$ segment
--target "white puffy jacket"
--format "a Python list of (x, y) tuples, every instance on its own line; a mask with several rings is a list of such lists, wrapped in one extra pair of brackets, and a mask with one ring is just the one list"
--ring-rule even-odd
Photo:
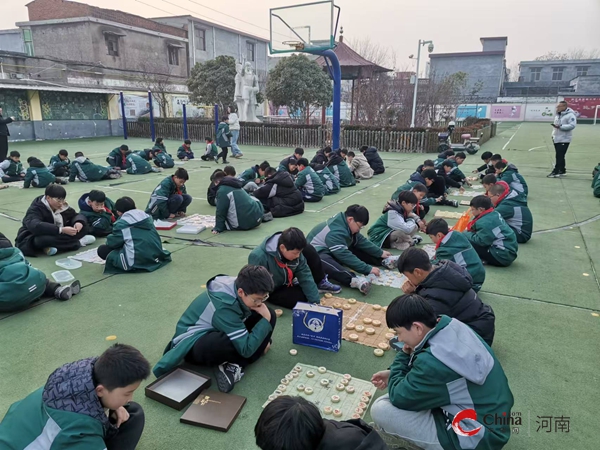
[(571, 108), (567, 108), (567, 109), (558, 114), (556, 114), (554, 120), (554, 124), (560, 128), (554, 128), (553, 135), (552, 133), (554, 143), (570, 143), (572, 139), (572, 130), (576, 127), (577, 123), (576, 114)]

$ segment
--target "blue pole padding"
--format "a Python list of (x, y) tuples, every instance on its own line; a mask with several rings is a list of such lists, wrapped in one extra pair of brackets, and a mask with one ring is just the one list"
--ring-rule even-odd
[(334, 151), (340, 149), (341, 121), (341, 69), (339, 60), (333, 50), (327, 50), (316, 53), (323, 56), (328, 60), (331, 65), (331, 68), (333, 72), (332, 76), (334, 85), (333, 99), (332, 136), (332, 148)]
[(187, 117), (186, 105), (185, 103), (182, 105), (183, 109), (183, 126), (184, 136), (184, 140), (188, 140), (188, 136)]
[(219, 108), (217, 104), (215, 104), (214, 107), (214, 115), (215, 135), (215, 139), (216, 137), (219, 124)]
[(148, 91), (149, 114), (150, 116), (150, 124), (151, 138), (153, 142), (155, 141), (156, 137), (154, 119), (153, 104), (153, 100), (151, 91)]
[(121, 110), (122, 120), (123, 130), (124, 140), (127, 140), (128, 138), (127, 125), (127, 121), (125, 113), (125, 108), (124, 97), (123, 92), (120, 92), (120, 96)]

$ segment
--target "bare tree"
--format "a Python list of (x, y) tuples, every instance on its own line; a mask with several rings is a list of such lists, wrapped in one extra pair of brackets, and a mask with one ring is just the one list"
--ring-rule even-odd
[(174, 77), (171, 68), (167, 64), (151, 63), (145, 63), (143, 66), (143, 73), (139, 82), (138, 85), (149, 91), (151, 90), (153, 99), (158, 103), (161, 117), (166, 118), (168, 115), (168, 103), (169, 95), (174, 89)]
[(388, 68), (394, 69), (396, 65), (397, 57), (395, 50), (391, 47), (386, 47), (376, 42), (372, 41), (370, 37), (366, 36), (366, 37), (351, 39), (348, 41), (348, 45), (356, 52), (365, 59), (377, 65)]
[(571, 60), (598, 59), (600, 58), (600, 48), (585, 49), (581, 48), (575, 48), (563, 53), (554, 51), (550, 51), (542, 55), (535, 58), (536, 61), (545, 61), (560, 60), (558, 61)]
[(417, 112), (416, 122), (424, 126), (430, 126), (434, 124), (441, 118), (446, 119), (453, 116), (455, 110), (460, 103), (467, 85), (468, 74), (464, 72), (459, 72), (443, 77), (436, 76), (433, 72), (427, 84), (419, 85), (419, 90), (417, 102), (418, 107)]

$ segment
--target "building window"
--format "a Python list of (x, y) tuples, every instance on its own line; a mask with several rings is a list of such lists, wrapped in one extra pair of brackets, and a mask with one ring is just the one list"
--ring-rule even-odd
[(251, 61), (254, 62), (255, 60), (255, 44), (251, 42), (246, 42), (247, 48), (247, 61)]
[(555, 67), (553, 68), (552, 81), (562, 81), (565, 68), (563, 67)]
[(530, 68), (531, 76), (530, 80), (531, 82), (535, 82), (540, 81), (542, 68)]
[(586, 76), (588, 75), (589, 66), (578, 66), (576, 67), (577, 71), (577, 77)]
[(196, 38), (196, 43), (195, 41), (196, 50), (206, 51), (206, 31), (207, 30), (195, 28)]
[(34, 55), (34, 51), (32, 37), (31, 30), (29, 29), (24, 29), (23, 32), (24, 43), (25, 47), (25, 51), (27, 55), (33, 57)]
[(109, 33), (105, 34), (105, 41), (107, 48), (108, 55), (118, 57), (119, 55), (119, 36), (114, 34), (110, 34)]
[(179, 48), (177, 47), (169, 46), (168, 49), (169, 63), (170, 65), (179, 66)]

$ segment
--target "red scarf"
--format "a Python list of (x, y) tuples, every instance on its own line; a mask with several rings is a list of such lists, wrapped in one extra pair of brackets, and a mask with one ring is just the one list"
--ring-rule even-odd
[(506, 182), (502, 181), (498, 181), (496, 184), (502, 185), (504, 187), (504, 191), (503, 194), (500, 195), (494, 207), (496, 206), (504, 199), (508, 196), (510, 192), (510, 188), (508, 184)]
[[(440, 246), (443, 240), (447, 235), (444, 235), (438, 242), (435, 246), (436, 251)], [(448, 232), (451, 233), (451, 232), (452, 231)]]
[(110, 209), (108, 207), (104, 206), (105, 211), (111, 215), (111, 223), (113, 223), (117, 220), (116, 219), (114, 215)]
[(286, 270), (287, 274), (288, 281), (287, 286), (290, 287), (293, 285), (293, 273), (291, 269), (285, 263), (281, 262), (275, 257), (276, 264), (281, 268)]
[(494, 209), (493, 207), (484, 211), (467, 224), (467, 231), (472, 231), (472, 228), (479, 219), (488, 214), (494, 211)]
[(178, 191), (176, 191), (178, 195), (182, 195), (182, 192), (180, 188), (174, 181), (174, 176), (170, 177), (172, 178), (174, 185), (175, 183), (176, 189)]

